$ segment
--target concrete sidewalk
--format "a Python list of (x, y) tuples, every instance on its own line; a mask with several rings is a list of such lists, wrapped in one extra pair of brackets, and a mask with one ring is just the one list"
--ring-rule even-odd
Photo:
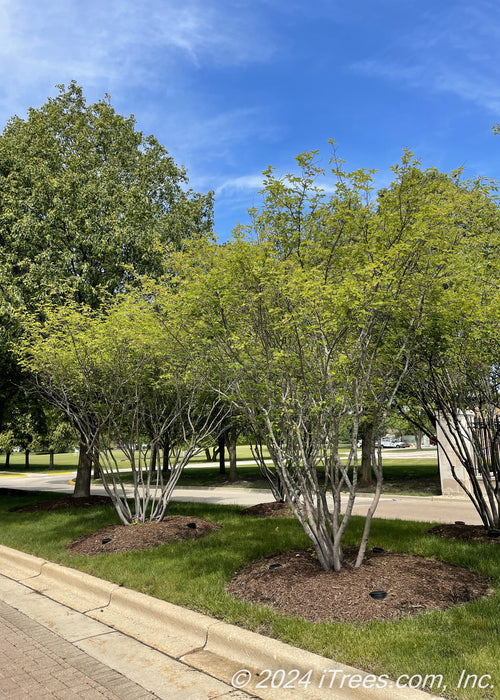
[(117, 630), (18, 582), (0, 575), (0, 697), (8, 699), (57, 698), (61, 700), (83, 699), (90, 700), (147, 700), (157, 698), (173, 700), (205, 700), (216, 698), (243, 700), (250, 697), (247, 693), (233, 689), (230, 685), (169, 656)]
[[(59, 635), (4, 602), (0, 602), (0, 656), (1, 660), (0, 683), (0, 697), (12, 700), (16, 698), (56, 698), (60, 700), (100, 698), (110, 700), (123, 700), (127, 698), (135, 700), (146, 700), (159, 697), (148, 692), (119, 673), (85, 653)], [(0, 591), (5, 594), (4, 577), (0, 577)], [(18, 599), (22, 599), (22, 590), (18, 589)]]
[[(394, 495), (387, 494), (381, 497), (374, 518), (411, 520), (429, 522), (452, 523), (456, 520), (464, 521), (469, 524), (481, 524), (481, 520), (470, 500), (466, 497), (432, 496), (419, 497)], [(239, 505), (245, 507), (264, 502), (273, 502), (273, 497), (269, 490), (251, 489), (226, 486), (228, 487), (178, 488), (174, 491), (173, 500), (190, 502), (206, 502), (224, 505)], [(372, 497), (368, 494), (358, 493), (353, 510), (354, 515), (365, 515), (372, 501)], [(343, 506), (346, 499), (343, 497)]]

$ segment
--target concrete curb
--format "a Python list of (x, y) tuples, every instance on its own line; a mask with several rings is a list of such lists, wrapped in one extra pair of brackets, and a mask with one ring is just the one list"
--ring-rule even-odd
[(22, 579), (39, 575), (46, 560), (32, 555), (27, 554), (17, 550), (0, 545), (0, 563), (2, 571), (5, 575), (18, 581)]
[[(396, 687), (395, 683), (389, 682), (382, 688), (375, 676), (261, 635), (86, 574), (0, 545), (0, 573), (50, 598), (103, 623), (218, 679), (230, 683), (236, 672), (245, 669), (251, 673), (251, 681), (243, 686), (245, 690), (264, 700), (286, 700), (290, 699), (319, 700), (336, 698), (344, 700), (414, 700), (432, 697), (427, 693), (416, 689)], [(310, 672), (309, 684), (296, 685), (297, 680)], [(288, 690), (280, 675), (280, 668), (289, 684)]]
[(35, 590), (68, 606), (73, 609), (83, 613), (100, 606), (107, 606), (112, 593), (118, 586), (85, 573), (47, 561), (43, 565), (39, 575), (23, 582)]
[(113, 590), (108, 606), (87, 611), (87, 615), (114, 628), (124, 632), (174, 657), (179, 658), (193, 651), (204, 647), (210, 626), (217, 622), (199, 613), (169, 603), (130, 589), (120, 587)]

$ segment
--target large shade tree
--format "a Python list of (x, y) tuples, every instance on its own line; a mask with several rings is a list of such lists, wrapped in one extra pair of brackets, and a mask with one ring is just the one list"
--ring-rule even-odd
[[(156, 276), (165, 270), (165, 258), (167, 250), (181, 247), (186, 239), (203, 237), (212, 230), (212, 196), (195, 193), (187, 188), (187, 176), (157, 140), (137, 130), (134, 118), (116, 114), (108, 96), (92, 104), (87, 104), (81, 88), (73, 82), (39, 108), (31, 108), (25, 119), (16, 116), (9, 120), (0, 138), (0, 285), (2, 297), (2, 313), (10, 323), (14, 311), (20, 308), (35, 311), (43, 304), (60, 304), (71, 300), (97, 310), (108, 297), (121, 291), (141, 274)], [(90, 487), (90, 462), (82, 443), (80, 465), (74, 495), (86, 495)], [(0, 387), (0, 398), (8, 389)]]

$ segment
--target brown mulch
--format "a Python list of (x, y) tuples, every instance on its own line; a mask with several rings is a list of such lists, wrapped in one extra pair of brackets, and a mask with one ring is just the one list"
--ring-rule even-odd
[[(346, 562), (340, 572), (324, 571), (311, 551), (289, 552), (254, 562), (240, 570), (228, 585), (227, 590), (237, 597), (254, 603), (268, 605), (283, 614), (307, 619), (314, 622), (333, 621), (364, 622), (375, 619), (396, 619), (436, 609), (443, 609), (461, 604), (491, 593), (488, 580), (471, 571), (448, 564), (415, 556), (385, 552), (376, 554), (369, 552), (361, 568), (354, 569), (355, 550), (346, 550)], [(387, 598), (375, 601), (369, 594), (374, 591), (386, 591)]]
[(68, 544), (67, 549), (74, 554), (91, 556), (105, 552), (119, 552), (131, 550), (141, 550), (162, 545), (167, 542), (192, 539), (198, 539), (220, 529), (221, 525), (198, 517), (176, 516), (170, 516), (159, 522), (151, 522), (129, 525), (118, 524), (104, 527), (92, 533), (83, 536)]
[[(500, 544), (500, 534), (498, 530), (490, 529), (486, 528), (482, 525), (451, 524), (438, 525), (426, 531), (429, 533), (446, 538), (470, 541), (491, 542)], [(499, 533), (495, 537), (495, 533)], [(492, 533), (489, 536), (488, 532)]]
[(53, 500), (44, 501), (11, 509), (14, 512), (26, 512), (49, 511), (72, 508), (86, 508), (98, 505), (113, 505), (111, 500), (108, 496), (95, 495), (87, 497), (72, 497), (72, 496), (57, 498)]
[(257, 517), (293, 517), (289, 505), (286, 503), (279, 502), (273, 501), (275, 502), (262, 503), (246, 508), (240, 511), (240, 515), (247, 515)]

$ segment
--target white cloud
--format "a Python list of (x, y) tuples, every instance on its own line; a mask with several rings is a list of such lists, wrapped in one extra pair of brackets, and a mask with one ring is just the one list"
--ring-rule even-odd
[(168, 135), (169, 150), (172, 150), (174, 157), (179, 153), (190, 162), (194, 159), (199, 163), (210, 164), (213, 170), (217, 169), (218, 163), (223, 162), (230, 168), (239, 167), (240, 149), (247, 144), (273, 141), (277, 131), (270, 121), (264, 110), (257, 108), (237, 108), (213, 114), (211, 110), (200, 104), (198, 110), (191, 104), (185, 109), (178, 107), (174, 114), (163, 115), (163, 129)]
[(248, 174), (224, 180), (221, 184), (216, 187), (215, 192), (216, 196), (223, 194), (229, 194), (245, 192), (259, 191), (263, 186), (264, 179), (262, 174)]
[(425, 61), (415, 65), (394, 64), (384, 61), (371, 60), (357, 63), (351, 67), (355, 71), (369, 76), (382, 78), (397, 82), (404, 88), (416, 88), (434, 92), (448, 93), (457, 96), (466, 101), (472, 102), (497, 114), (500, 112), (500, 77), (495, 70), (486, 72), (477, 70), (470, 66), (461, 68), (441, 62)]
[(9, 116), (30, 97), (28, 105), (43, 101), (56, 83), (66, 83), (73, 79), (102, 92), (109, 89), (115, 92), (128, 86), (159, 85), (167, 79), (168, 83), (180, 85), (186, 72), (210, 64), (217, 66), (229, 66), (268, 61), (276, 49), (277, 42), (257, 11), (260, 1), (248, 4), (232, 0), (209, 2), (205, 0), (144, 0), (138, 3), (130, 0), (46, 0), (0, 0), (0, 113), (0, 118)]
[[(134, 112), (140, 128), (156, 134), (167, 147), (177, 162), (187, 165), (192, 186), (199, 189), (217, 189), (227, 168), (234, 172), (240, 165), (237, 154), (243, 143), (274, 139), (272, 122), (259, 106), (237, 107), (218, 104), (197, 80), (207, 68), (224, 70), (267, 61), (277, 50), (277, 40), (267, 22), (268, 16), (260, 11), (263, 0), (247, 3), (240, 0), (147, 0), (140, 2), (125, 0), (0, 0), (0, 123), (14, 114), (24, 116), (28, 106), (39, 106), (56, 93), (55, 84), (67, 84), (73, 79), (82, 85), (89, 103), (109, 92), (114, 106), (122, 113)], [(228, 181), (224, 187), (226, 199), (242, 194), (244, 176), (231, 188)]]
[[(261, 174), (250, 174), (229, 178), (224, 180), (214, 188), (216, 196), (232, 196), (237, 197), (240, 195), (246, 195), (257, 192), (263, 189), (264, 185), (264, 176)], [(320, 193), (323, 193), (325, 196), (337, 194), (337, 188), (336, 183), (328, 173), (325, 178), (320, 178), (316, 184)], [(292, 185), (285, 175), (282, 181), (287, 185)]]

